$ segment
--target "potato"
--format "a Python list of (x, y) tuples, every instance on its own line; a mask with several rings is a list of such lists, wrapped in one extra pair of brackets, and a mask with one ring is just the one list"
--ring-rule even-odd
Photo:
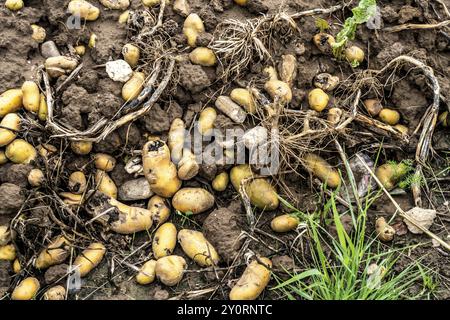
[(239, 192), (241, 183), (243, 180), (249, 178), (253, 176), (253, 173), (249, 165), (245, 164), (241, 164), (236, 166), (231, 169), (230, 174), (230, 179), (232, 184), (235, 189), (235, 190)]
[(58, 150), (56, 147), (50, 144), (40, 144), (38, 147), (38, 152), (41, 157), (46, 158), (56, 153)]
[(281, 62), (279, 70), (280, 80), (286, 83), (291, 87), (297, 75), (297, 61), (294, 55), (290, 54), (286, 54), (288, 55), (282, 55), (282, 62)]
[(51, 266), (60, 264), (64, 262), (70, 254), (69, 249), (70, 244), (68, 239), (61, 235), (53, 239), (48, 246), (41, 251), (37, 257), (34, 264), (37, 269), (46, 269)]
[(200, 33), (205, 32), (205, 28), (202, 20), (197, 14), (193, 13), (192, 12), (185, 20), (183, 26), (183, 34), (186, 36), (187, 40), (189, 46), (194, 47), (196, 46), (196, 41), (197, 37)]
[(317, 177), (324, 183), (329, 187), (333, 188), (337, 188), (341, 183), (341, 179), (338, 171), (333, 168), (326, 160), (315, 154), (310, 153), (305, 156), (304, 160), (306, 169), (311, 173)]
[(229, 177), (227, 172), (222, 172), (213, 179), (212, 184), (212, 188), (216, 191), (222, 192), (223, 191), (227, 188), (229, 181)]
[(272, 230), (279, 233), (288, 232), (296, 229), (299, 224), (299, 221), (297, 217), (290, 214), (284, 214), (276, 217), (272, 220), (270, 225)]
[(241, 6), (243, 6), (247, 5), (248, 1), (249, 0), (234, 0), (235, 3)]
[(200, 167), (198, 163), (197, 162), (196, 157), (190, 150), (186, 149), (184, 149), (182, 158), (178, 164), (178, 177), (182, 180), (189, 180), (196, 176), (198, 174)]
[(66, 290), (63, 286), (59, 285), (58, 285), (48, 289), (44, 294), (43, 297), (44, 300), (65, 300), (66, 296)]
[(397, 124), (393, 127), (396, 129), (403, 135), (408, 135), (408, 131), (409, 131), (408, 127), (405, 126), (401, 124)]
[(69, 177), (68, 186), (70, 191), (76, 193), (83, 193), (86, 189), (87, 182), (86, 177), (84, 173), (80, 171), (74, 171)]
[(8, 162), (8, 158), (6, 156), (5, 152), (2, 150), (0, 150), (0, 165), (4, 164)]
[(241, 88), (237, 88), (232, 90), (230, 94), (230, 98), (236, 103), (243, 107), (247, 112), (252, 114), (256, 112), (256, 104), (252, 94), (249, 90)]
[(86, 47), (83, 45), (79, 45), (74, 47), (75, 51), (76, 54), (80, 56), (84, 56), (86, 52)]
[(0, 260), (14, 261), (16, 258), (16, 250), (13, 244), (6, 244), (8, 245), (0, 246)]
[(126, 101), (132, 100), (138, 97), (142, 90), (143, 90), (143, 86), (145, 81), (145, 74), (142, 72), (134, 72), (131, 78), (126, 82), (122, 88), (122, 98)]
[(316, 88), (312, 90), (311, 90), (308, 95), (308, 101), (310, 108), (318, 112), (320, 112), (324, 110), (327, 106), (329, 102), (329, 98), (328, 94), (323, 91), (322, 89)]
[(335, 42), (335, 41), (334, 37), (328, 34), (322, 32), (315, 35), (314, 34), (313, 41), (314, 43), (319, 50), (319, 51), (323, 53), (330, 54), (332, 53), (332, 47)]
[(50, 77), (55, 78), (59, 77), (59, 76), (67, 74), (74, 70), (77, 67), (78, 63), (77, 59), (71, 57), (61, 56), (54, 56), (56, 57), (51, 57), (47, 58), (44, 65), (46, 70)]
[(230, 292), (229, 296), (230, 300), (255, 300), (263, 291), (268, 284), (270, 280), (271, 272), (272, 262), (268, 258), (262, 257), (253, 261), (248, 265), (243, 274), (236, 284)]
[(41, 121), (45, 121), (47, 120), (48, 112), (48, 108), (45, 95), (41, 94), (40, 97), (40, 102), (38, 112), (38, 117)]
[(32, 112), (38, 112), (40, 105), (40, 93), (39, 88), (35, 82), (33, 81), (25, 81), (22, 86), (23, 98), (23, 105), (26, 110)]
[(142, 2), (145, 6), (150, 7), (156, 6), (157, 5), (161, 3), (161, 0), (142, 0)]
[(386, 108), (385, 108), (380, 111), (379, 116), (381, 121), (392, 126), (397, 124), (400, 120), (400, 114), (398, 111)]
[(126, 24), (128, 22), (129, 14), (130, 16), (130, 12), (131, 11), (128, 10), (124, 11), (119, 17), (119, 21), (118, 19), (119, 24)]
[(115, 199), (117, 198), (117, 195), (118, 191), (116, 186), (114, 182), (105, 171), (99, 170), (96, 171), (95, 180), (97, 190)]
[(93, 145), (92, 142), (88, 141), (71, 141), (71, 143), (70, 145), (72, 150), (75, 154), (82, 155), (86, 155), (90, 153), (92, 149)]
[(176, 245), (177, 237), (177, 230), (174, 224), (169, 222), (161, 225), (157, 230), (154, 235), (152, 245), (153, 254), (156, 259), (158, 259), (172, 254), (174, 249)]
[(350, 47), (345, 49), (344, 54), (348, 62), (349, 62), (353, 65), (357, 65), (362, 62), (363, 62), (364, 58), (364, 51), (360, 48), (356, 46), (352, 46)]
[(274, 100), (277, 99), (282, 103), (285, 104), (291, 102), (292, 98), (292, 93), (291, 89), (288, 84), (284, 82), (279, 80), (273, 79), (265, 83), (265, 89)]
[(44, 41), (46, 37), (46, 31), (44, 28), (34, 24), (31, 25), (32, 31), (32, 39), (39, 43), (45, 42)]
[(171, 255), (172, 256), (167, 256), (157, 260), (155, 268), (155, 273), (157, 278), (164, 284), (168, 286), (175, 286), (180, 282), (183, 277), (184, 271), (187, 265), (185, 259), (179, 256)]
[[(6, 146), (7, 145), (13, 141), (16, 137), (17, 136), (17, 132), (21, 130), (21, 120), (17, 113), (9, 113), (1, 120), (0, 125), (0, 147)], [(8, 128), (10, 129), (12, 130), (8, 130)]]
[(338, 108), (330, 108), (327, 115), (327, 120), (331, 125), (336, 126), (340, 121), (343, 113), (342, 109)]
[(183, 213), (191, 212), (193, 214), (198, 214), (206, 211), (213, 207), (215, 202), (214, 196), (204, 189), (200, 188), (189, 188), (181, 188), (172, 198), (172, 204), (175, 209)]
[(220, 259), (218, 254), (214, 247), (211, 245), (201, 232), (193, 230), (183, 229), (178, 232), (178, 240), (185, 254), (199, 265), (203, 267), (213, 266), (217, 266)]
[(73, 0), (69, 3), (68, 8), (68, 10), (70, 14), (80, 17), (88, 21), (94, 21), (98, 18), (100, 14), (100, 10), (89, 2), (84, 0)]
[(7, 244), (11, 241), (11, 233), (8, 225), (0, 225), (0, 246), (3, 246)]
[(106, 252), (105, 246), (101, 243), (95, 242), (97, 243), (92, 243), (78, 256), (76, 258), (73, 265), (79, 270), (81, 277), (84, 277), (97, 266), (99, 265), (103, 258)]
[(122, 54), (124, 58), (124, 59), (132, 68), (137, 67), (140, 56), (140, 49), (136, 46), (132, 44), (128, 43), (127, 45), (126, 43), (122, 49)]
[(169, 198), (175, 194), (181, 186), (181, 181), (178, 177), (176, 165), (171, 161), (169, 148), (165, 143), (158, 139), (154, 140), (153, 139), (146, 143), (143, 148), (143, 168), (145, 176), (150, 184), (151, 190), (156, 194), (162, 197)]
[(130, 1), (128, 0), (99, 0), (102, 5), (109, 9), (116, 10), (124, 10), (128, 8), (130, 4)]
[(29, 143), (22, 139), (16, 139), (7, 146), (5, 153), (8, 159), (13, 162), (19, 164), (28, 164), (32, 161), (37, 157), (37, 152), (35, 148)]
[(33, 187), (40, 187), (43, 183), (45, 181), (45, 177), (43, 172), (39, 169), (32, 169), (28, 175), (27, 179), (28, 179), (29, 184)]
[(138, 284), (144, 285), (151, 284), (154, 280), (156, 276), (156, 272), (155, 272), (157, 260), (150, 260), (146, 262), (145, 262), (140, 269), (139, 273), (136, 276), (136, 280)]
[(201, 111), (198, 122), (198, 129), (200, 134), (203, 135), (208, 135), (212, 134), (212, 130), (214, 127), (214, 123), (217, 117), (217, 113), (215, 109), (210, 107), (208, 107)]
[(181, 159), (183, 155), (183, 152), (185, 137), (186, 134), (184, 121), (179, 118), (175, 118), (172, 122), (168, 135), (168, 139), (167, 144), (170, 150), (171, 159), (174, 163), (178, 164)]
[(377, 116), (383, 108), (382, 104), (381, 103), (378, 99), (367, 99), (363, 101), (364, 106), (368, 113), (373, 117)]
[(334, 90), (339, 84), (340, 80), (338, 76), (332, 76), (331, 74), (327, 73), (322, 73), (317, 75), (316, 75), (314, 79), (314, 86), (325, 91), (329, 92)]
[(23, 0), (6, 0), (5, 3), (5, 7), (12, 11), (17, 11), (23, 8), (24, 7), (24, 3)]
[(40, 288), (40, 284), (38, 280), (36, 278), (32, 277), (28, 277), (21, 281), (14, 289), (11, 295), (11, 299), (14, 300), (32, 300), (36, 295)]
[(116, 162), (115, 158), (107, 154), (102, 153), (98, 153), (94, 155), (94, 164), (97, 169), (107, 172), (109, 172), (113, 170), (116, 164)]
[(20, 272), (22, 269), (19, 259), (16, 258), (13, 263), (13, 272), (16, 274), (20, 273)]
[(210, 67), (216, 65), (217, 61), (216, 55), (215, 55), (214, 51), (208, 48), (204, 47), (197, 47), (199, 48), (195, 48), (189, 55), (189, 58), (192, 63), (195, 64), (207, 67)]
[(90, 36), (88, 43), (88, 47), (91, 48), (91, 49), (96, 47), (97, 41), (97, 35), (94, 33), (93, 32)]
[(379, 239), (384, 242), (388, 242), (393, 240), (395, 233), (395, 229), (387, 223), (384, 217), (381, 217), (376, 220), (375, 227), (378, 239)]
[(23, 105), (22, 101), (23, 97), (23, 94), (21, 89), (11, 89), (6, 91), (0, 95), (0, 117), (4, 117), (6, 114), (15, 112), (19, 110)]
[(83, 204), (84, 198), (84, 196), (80, 194), (76, 194), (68, 192), (63, 192), (59, 194), (61, 195), (60, 196), (64, 198), (64, 203), (68, 205), (73, 205), (78, 206), (82, 204)]
[(166, 204), (166, 200), (158, 195), (153, 195), (155, 196), (151, 197), (148, 203), (147, 207), (151, 212), (153, 222), (157, 227), (167, 221), (170, 215), (171, 211), (170, 207)]
[(232, 99), (230, 97), (226, 96), (220, 96), (216, 99), (215, 104), (216, 108), (218, 109), (226, 115), (232, 120), (236, 123), (240, 124), (244, 122), (246, 118), (246, 113), (238, 104), (234, 103)]
[(376, 168), (375, 173), (376, 177), (380, 180), (381, 184), (389, 191), (395, 188), (396, 184), (407, 174), (411, 167), (402, 162), (398, 163), (391, 163), (386, 163)]

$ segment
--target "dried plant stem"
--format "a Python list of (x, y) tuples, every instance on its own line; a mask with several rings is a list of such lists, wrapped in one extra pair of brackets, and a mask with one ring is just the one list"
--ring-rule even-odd
[(392, 32), (399, 32), (405, 30), (416, 30), (421, 29), (419, 30), (428, 29), (434, 29), (444, 27), (450, 24), (450, 20), (446, 20), (439, 23), (433, 24), (414, 24), (412, 23), (404, 24), (392, 27), (384, 28), (383, 31), (394, 33)]

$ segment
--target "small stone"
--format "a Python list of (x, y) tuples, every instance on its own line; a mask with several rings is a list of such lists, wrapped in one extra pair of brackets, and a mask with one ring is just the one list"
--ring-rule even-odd
[(175, 12), (182, 16), (186, 17), (188, 16), (190, 12), (190, 8), (187, 0), (175, 0), (174, 3), (173, 8)]
[(53, 41), (45, 41), (41, 46), (41, 55), (45, 58), (56, 57), (61, 55), (56, 45)]
[(257, 126), (247, 131), (242, 137), (243, 142), (245, 146), (249, 149), (255, 148), (256, 147), (264, 143), (267, 143), (268, 139), (268, 133), (266, 128), (261, 126)]
[(120, 186), (118, 192), (118, 196), (119, 200), (125, 201), (129, 201), (142, 200), (149, 199), (153, 194), (150, 188), (149, 182), (144, 178), (140, 178), (132, 180), (126, 182)]
[[(415, 207), (410, 210), (406, 212), (406, 215), (412, 218), (418, 224), (424, 228), (428, 230), (433, 223), (436, 216), (436, 211), (432, 209), (424, 209), (419, 207)], [(417, 234), (421, 234), (424, 232), (416, 226), (405, 218), (404, 221), (408, 228), (411, 233)]]
[(124, 82), (128, 81), (131, 77), (133, 72), (131, 67), (130, 66), (126, 61), (119, 59), (120, 60), (110, 61), (106, 63), (106, 71), (109, 77), (114, 81), (120, 82)]

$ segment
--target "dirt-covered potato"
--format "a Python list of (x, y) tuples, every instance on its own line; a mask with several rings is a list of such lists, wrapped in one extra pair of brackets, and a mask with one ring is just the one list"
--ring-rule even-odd
[(0, 97), (0, 117), (4, 117), (6, 114), (15, 112), (19, 110), (23, 105), (22, 101), (23, 97), (23, 94), (21, 89), (9, 89), (1, 94)]
[(230, 94), (230, 98), (236, 103), (243, 107), (247, 112), (252, 114), (256, 112), (256, 104), (254, 98), (252, 94), (249, 90), (242, 88), (236, 88), (232, 90)]
[(11, 241), (11, 233), (8, 225), (0, 225), (0, 246), (3, 246), (7, 244)]
[(23, 8), (24, 7), (24, 3), (23, 0), (6, 0), (5, 3), (5, 7), (10, 10), (13, 11), (17, 11)]
[(373, 117), (377, 116), (383, 108), (383, 106), (379, 100), (377, 99), (367, 99), (363, 101), (364, 106), (368, 113)]
[(148, 203), (147, 207), (151, 212), (153, 223), (157, 226), (158, 226), (166, 222), (170, 216), (171, 210), (167, 203), (166, 204), (167, 200), (157, 195), (153, 195), (155, 196), (151, 197)]
[(193, 188), (189, 187), (180, 189), (172, 198), (172, 204), (175, 209), (183, 213), (189, 212), (193, 214), (198, 214), (206, 211), (213, 207), (215, 199), (213, 195), (206, 190), (202, 188)]
[(217, 113), (215, 109), (210, 107), (208, 107), (201, 111), (198, 122), (198, 127), (199, 133), (203, 135), (207, 135), (211, 134), (211, 131), (214, 127), (214, 123), (217, 117)]
[(278, 76), (275, 69), (272, 67), (268, 67), (263, 71), (269, 76), (269, 80), (266, 82), (264, 87), (271, 97), (273, 99), (285, 104), (290, 102), (292, 99), (292, 92), (290, 86), (286, 83), (282, 81), (278, 80)]
[(95, 179), (97, 190), (115, 199), (117, 198), (118, 191), (117, 187), (114, 182), (106, 172), (101, 170), (97, 170), (96, 172)]
[(341, 179), (338, 171), (333, 168), (326, 160), (315, 154), (309, 153), (304, 158), (304, 164), (307, 170), (311, 173), (318, 178), (329, 187), (333, 188), (337, 188), (341, 183)]
[(156, 259), (158, 259), (172, 254), (175, 248), (177, 239), (177, 229), (173, 223), (168, 222), (161, 225), (157, 230), (154, 235), (152, 245), (153, 254)]
[(0, 246), (0, 260), (14, 261), (16, 258), (16, 250), (13, 244), (6, 244), (8, 245)]
[(203, 267), (215, 266), (219, 263), (220, 258), (217, 252), (213, 246), (209, 242), (201, 232), (193, 230), (183, 229), (178, 232), (178, 240), (185, 254), (199, 265)]
[(16, 258), (13, 263), (13, 272), (16, 274), (20, 273), (20, 272), (22, 269), (22, 267), (19, 259)]
[(48, 112), (48, 106), (47, 104), (45, 95), (41, 94), (40, 97), (40, 102), (38, 112), (38, 117), (41, 121), (45, 121), (47, 120)]
[(353, 65), (357, 65), (362, 62), (363, 62), (364, 58), (365, 55), (363, 50), (360, 48), (356, 46), (352, 46), (350, 47), (345, 49), (344, 54), (348, 62), (349, 62)]
[(205, 31), (205, 28), (202, 19), (195, 13), (191, 13), (185, 20), (183, 26), (183, 34), (186, 36), (187, 40), (189, 46), (194, 47), (196, 46), (196, 41), (199, 34)]
[(21, 127), (21, 120), (17, 113), (9, 113), (1, 120), (0, 125), (0, 147), (6, 146), (10, 143), (16, 138), (18, 131), (20, 131)]
[(161, 0), (142, 0), (143, 5), (147, 6), (148, 7), (152, 7), (157, 5), (161, 3)]
[(74, 47), (75, 53), (80, 56), (80, 57), (85, 55), (86, 51), (86, 47), (83, 45), (79, 45)]
[(88, 47), (91, 48), (91, 49), (96, 47), (97, 41), (97, 35), (95, 33), (91, 33), (88, 43)]
[(378, 239), (379, 239), (384, 242), (387, 242), (392, 241), (395, 235), (395, 229), (387, 223), (384, 217), (381, 217), (376, 220), (375, 227)]
[(146, 262), (141, 266), (140, 270), (136, 276), (136, 282), (141, 285), (145, 285), (150, 284), (155, 280), (156, 274), (156, 265), (157, 261), (155, 260), (150, 260)]
[(299, 223), (299, 219), (297, 217), (290, 214), (286, 214), (275, 217), (272, 221), (270, 225), (272, 230), (279, 233), (286, 232), (288, 232), (296, 229)]
[(21, 281), (14, 289), (11, 295), (11, 299), (14, 300), (29, 300), (33, 299), (36, 295), (40, 288), (40, 284), (38, 280), (36, 278), (32, 277), (28, 277)]
[(5, 153), (6, 157), (11, 161), (18, 164), (28, 164), (36, 159), (37, 155), (37, 151), (31, 144), (26, 141), (22, 139), (16, 139), (9, 144), (6, 148)]
[(272, 263), (270, 259), (262, 257), (253, 261), (248, 265), (243, 274), (236, 284), (230, 292), (229, 296), (230, 300), (255, 300), (263, 291), (268, 284), (270, 280)]
[(313, 36), (313, 41), (317, 48), (323, 53), (328, 54), (332, 53), (332, 47), (335, 42), (335, 41), (334, 37), (328, 34), (322, 32), (317, 34)]
[(409, 129), (405, 125), (399, 124), (397, 124), (393, 127), (396, 129), (403, 135), (408, 135)]
[(86, 189), (87, 182), (86, 177), (84, 173), (80, 171), (74, 171), (69, 177), (68, 186), (70, 191), (76, 193), (83, 193)]
[(409, 172), (410, 168), (408, 165), (402, 162), (398, 163), (390, 162), (382, 165), (376, 168), (375, 173), (376, 177), (380, 180), (381, 184), (389, 191), (395, 188), (396, 184)]
[(77, 67), (78, 63), (77, 59), (71, 57), (61, 56), (54, 56), (56, 57), (51, 57), (47, 58), (44, 65), (46, 70), (50, 77), (55, 78), (60, 77), (58, 76), (64, 75), (71, 72), (72, 71)]
[(196, 156), (188, 149), (184, 149), (182, 158), (178, 164), (178, 177), (182, 180), (189, 180), (193, 178), (198, 174), (200, 167), (198, 163), (197, 164)]
[(130, 4), (130, 0), (99, 0), (102, 5), (109, 9), (116, 10), (124, 10), (128, 8)]
[(103, 258), (106, 252), (105, 246), (101, 243), (95, 242), (97, 243), (92, 243), (78, 256), (76, 258), (73, 264), (79, 271), (81, 277), (84, 277), (97, 266), (99, 265)]
[(65, 237), (61, 235), (53, 239), (39, 254), (36, 259), (34, 266), (39, 269), (46, 269), (51, 266), (63, 263), (70, 254), (69, 249), (70, 242)]
[(224, 191), (227, 187), (229, 183), (229, 176), (227, 172), (222, 172), (213, 179), (212, 183), (211, 183), (214, 190), (219, 192)]
[(334, 76), (328, 73), (320, 73), (314, 77), (314, 86), (325, 91), (331, 92), (332, 91), (339, 85), (340, 80), (338, 76)]
[(79, 194), (76, 194), (68, 192), (63, 192), (59, 194), (61, 195), (60, 196), (64, 198), (64, 203), (68, 205), (72, 205), (77, 206), (82, 204), (84, 200), (84, 199), (83, 195)]
[(322, 89), (316, 88), (312, 90), (311, 90), (308, 95), (308, 101), (310, 108), (318, 112), (320, 112), (324, 110), (327, 106), (329, 102), (329, 98), (328, 94), (323, 91)]
[(45, 181), (45, 177), (43, 171), (39, 169), (32, 169), (28, 175), (28, 180), (29, 184), (33, 187), (40, 187), (43, 183)]
[(338, 108), (330, 108), (328, 111), (327, 117), (327, 121), (332, 125), (334, 126), (338, 124), (339, 124), (340, 121), (343, 113), (342, 109)]
[(65, 300), (66, 296), (66, 291), (64, 287), (60, 285), (58, 285), (48, 289), (44, 294), (43, 296), (43, 300)]
[(90, 153), (92, 149), (93, 145), (92, 142), (88, 141), (71, 141), (70, 145), (72, 150), (75, 154), (82, 155), (86, 155)]
[(227, 96), (220, 96), (216, 99), (215, 104), (216, 108), (222, 112), (226, 115), (232, 120), (236, 123), (243, 123), (245, 120), (247, 115), (245, 111), (229, 97)]
[(128, 10), (125, 11), (120, 15), (118, 20), (119, 24), (126, 24), (128, 21), (130, 15), (130, 11)]
[(132, 44), (128, 43), (127, 45), (126, 43), (122, 49), (122, 54), (124, 58), (125, 61), (133, 68), (135, 68), (138, 64), (138, 62), (140, 58), (140, 49), (136, 46)]
[(167, 144), (170, 150), (171, 158), (173, 162), (178, 164), (181, 159), (182, 159), (185, 139), (185, 126), (184, 121), (179, 118), (175, 118), (172, 122), (168, 135)]
[(84, 0), (73, 0), (69, 3), (68, 8), (68, 10), (72, 15), (80, 17), (88, 21), (94, 21), (98, 18), (100, 14), (100, 10), (89, 2)]
[(172, 256), (167, 256), (157, 260), (155, 268), (155, 274), (159, 281), (168, 286), (175, 286), (180, 282), (183, 277), (185, 269), (187, 265), (185, 259), (182, 257), (174, 255), (170, 255)]
[(290, 54), (286, 54), (288, 55), (282, 55), (282, 60), (278, 70), (279, 70), (280, 80), (281, 80), (286, 83), (290, 86), (292, 87), (293, 82), (295, 79), (297, 75), (297, 61), (294, 55)]
[(46, 31), (43, 27), (33, 24), (31, 25), (32, 31), (32, 39), (39, 43), (45, 42), (44, 41), (46, 37)]
[(116, 164), (116, 159), (110, 155), (102, 153), (98, 153), (94, 155), (94, 164), (97, 169), (107, 172), (109, 172), (113, 170)]
[(379, 114), (379, 118), (385, 123), (394, 126), (392, 125), (396, 125), (400, 120), (400, 113), (397, 111), (392, 109), (386, 108), (385, 108), (381, 110)]
[(195, 64), (203, 66), (208, 67), (216, 65), (217, 61), (216, 55), (215, 55), (214, 51), (208, 48), (204, 47), (197, 47), (199, 48), (195, 48), (189, 55), (189, 58), (192, 63)]
[(122, 98), (126, 101), (132, 100), (138, 97), (142, 90), (143, 90), (143, 86), (145, 81), (145, 74), (142, 72), (134, 72), (131, 78), (123, 85), (122, 90)]

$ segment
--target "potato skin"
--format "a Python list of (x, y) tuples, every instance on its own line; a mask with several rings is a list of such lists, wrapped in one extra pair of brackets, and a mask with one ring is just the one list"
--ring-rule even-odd
[(312, 90), (311, 90), (309, 94), (308, 95), (308, 100), (310, 108), (318, 112), (320, 112), (324, 110), (327, 106), (329, 101), (329, 96), (322, 89), (316, 88)]
[(143, 86), (145, 81), (145, 74), (141, 72), (134, 72), (131, 78), (123, 85), (122, 90), (122, 98), (126, 101), (132, 100), (138, 97), (142, 90), (143, 90)]
[(151, 211), (143, 208), (138, 207), (134, 207), (126, 205), (110, 197), (109, 203), (114, 206), (118, 209), (120, 213), (118, 219), (110, 224), (111, 230), (118, 233), (123, 234), (131, 234), (137, 232), (148, 230), (152, 227), (153, 223), (153, 217)]
[(208, 48), (203, 47), (199, 47), (195, 49), (189, 54), (190, 61), (194, 64), (201, 65), (201, 66), (210, 67), (216, 65), (217, 61), (216, 55), (215, 55), (214, 51)]
[(241, 277), (236, 284), (232, 289), (229, 295), (230, 300), (255, 300), (263, 291), (269, 282), (270, 280), (271, 272), (268, 268), (272, 268), (272, 262), (267, 258), (262, 257), (257, 260), (252, 261), (247, 267)]
[(100, 14), (100, 10), (96, 7), (90, 3), (84, 0), (73, 0), (69, 3), (68, 7), (68, 11), (73, 15), (76, 15), (88, 21), (94, 21), (98, 18)]
[(11, 233), (9, 229), (9, 226), (5, 224), (6, 225), (0, 225), (0, 247), (5, 245), (9, 243), (11, 240)]
[(178, 284), (183, 277), (184, 271), (187, 265), (185, 259), (179, 256), (171, 255), (172, 256), (167, 256), (157, 260), (155, 269), (156, 277), (164, 284), (168, 286), (174, 286)]
[[(0, 125), (0, 147), (6, 146), (7, 145), (13, 141), (16, 137), (17, 136), (17, 132), (21, 129), (21, 120), (19, 116), (15, 113), (9, 113), (1, 120)], [(6, 128), (9, 128), (13, 130), (9, 130)]]
[(0, 117), (4, 117), (6, 114), (18, 111), (23, 105), (23, 93), (21, 89), (9, 89), (0, 95)]
[(386, 108), (385, 108), (380, 111), (379, 116), (381, 120), (382, 121), (387, 124), (392, 125), (396, 125), (400, 120), (400, 114), (398, 111)]
[(66, 293), (66, 289), (62, 286), (61, 285), (57, 285), (48, 289), (44, 294), (43, 299), (46, 300), (65, 300)]
[(94, 155), (94, 163), (96, 168), (103, 171), (108, 172), (112, 171), (114, 168), (116, 164), (116, 159), (113, 157), (107, 154), (102, 153), (98, 153)]
[(183, 156), (178, 164), (178, 177), (182, 180), (189, 180), (196, 176), (198, 174), (200, 167), (198, 163), (197, 162), (196, 157), (190, 150), (186, 149), (184, 149), (183, 154)]
[(179, 118), (173, 120), (169, 131), (167, 144), (170, 150), (171, 158), (172, 161), (177, 164), (181, 159), (183, 155), (183, 151), (185, 138), (185, 126), (184, 121)]
[(0, 165), (4, 164), (8, 162), (8, 158), (7, 158), (5, 153), (4, 150), (0, 150)]
[(238, 193), (240, 189), (240, 185), (243, 180), (249, 178), (253, 176), (253, 173), (249, 165), (245, 164), (241, 164), (232, 168), (230, 172), (230, 179), (232, 184), (235, 189)]
[(12, 293), (11, 298), (13, 300), (29, 300), (33, 299), (39, 290), (40, 286), (39, 282), (36, 278), (32, 277), (28, 277), (23, 280), (17, 285)]
[(3, 260), (12, 261), (16, 259), (16, 250), (13, 244), (6, 244), (8, 245), (0, 246), (0, 260)]
[(267, 179), (263, 179), (259, 178), (260, 179), (255, 179), (248, 184), (246, 191), (251, 203), (258, 208), (262, 210), (269, 210), (267, 211), (275, 210), (279, 205), (279, 201), (278, 196), (273, 186), (269, 183)]
[(93, 145), (92, 142), (88, 141), (71, 141), (71, 148), (73, 152), (79, 155), (85, 155), (89, 154), (92, 149)]
[(200, 188), (182, 188), (173, 196), (172, 203), (173, 207), (177, 210), (184, 213), (188, 212), (192, 212), (194, 214), (198, 214), (206, 211), (213, 207), (215, 202), (214, 196), (204, 189)]
[(37, 152), (35, 148), (30, 144), (26, 141), (22, 139), (16, 139), (9, 144), (6, 148), (5, 153), (8, 159), (13, 162), (19, 164), (28, 164), (34, 160), (37, 156)]
[(13, 263), (13, 270), (15, 274), (21, 273), (20, 272), (22, 269), (19, 259), (16, 258)]
[(252, 114), (256, 112), (256, 104), (252, 94), (249, 90), (242, 88), (236, 88), (232, 90), (230, 94), (230, 98), (235, 102), (244, 108), (248, 113), (252, 113)]
[(347, 60), (349, 62), (352, 64), (355, 63), (359, 63), (363, 62), (365, 54), (364, 55), (364, 51), (360, 48), (356, 46), (352, 46), (348, 48), (346, 48), (344, 53)]
[(96, 173), (95, 177), (95, 181), (98, 191), (99, 191), (115, 199), (117, 198), (118, 191), (116, 186), (114, 182), (105, 171), (99, 170), (97, 170)]
[(205, 31), (205, 28), (202, 20), (197, 14), (193, 13), (192, 12), (185, 20), (183, 26), (183, 34), (186, 36), (187, 40), (189, 46), (194, 47), (196, 46), (196, 41), (198, 34), (199, 34)]
[(384, 217), (381, 217), (376, 220), (375, 227), (378, 239), (379, 239), (384, 242), (387, 242), (392, 241), (395, 235), (395, 229), (387, 223)]
[(292, 98), (292, 93), (291, 89), (288, 84), (282, 81), (278, 80), (269, 80), (265, 85), (265, 89), (273, 99), (274, 99), (278, 98), (281, 103), (286, 103), (284, 104), (291, 102)]
[(69, 179), (68, 186), (71, 192), (78, 193), (82, 193), (85, 191), (87, 183), (86, 177), (84, 173), (80, 171), (74, 171), (69, 177)]
[(145, 262), (140, 269), (139, 273), (136, 276), (136, 280), (138, 284), (145, 285), (150, 284), (155, 280), (156, 274), (156, 265), (157, 261), (155, 260), (150, 260), (146, 262)]
[(69, 245), (69, 241), (63, 236), (58, 236), (52, 240), (48, 246), (41, 251), (36, 259), (35, 264), (36, 269), (46, 269), (51, 266), (63, 263), (67, 258), (69, 256), (69, 252), (66, 247)]
[(393, 163), (386, 163), (376, 168), (375, 173), (376, 177), (380, 180), (381, 184), (389, 191), (395, 188), (397, 182), (408, 172), (408, 168), (405, 164), (401, 163), (397, 164)]
[(151, 212), (153, 223), (157, 226), (161, 225), (167, 221), (170, 215), (171, 211), (171, 209), (166, 202), (166, 199), (163, 198), (157, 195), (154, 195), (154, 196), (150, 198), (147, 207)]
[(377, 116), (383, 108), (383, 106), (379, 100), (377, 99), (367, 99), (363, 101), (363, 103), (368, 113), (373, 117)]
[(314, 175), (318, 177), (323, 183), (332, 188), (336, 188), (340, 185), (341, 181), (338, 171), (331, 167), (331, 165), (318, 155), (312, 154), (311, 153), (306, 155), (304, 159), (306, 168)]
[(274, 231), (279, 233), (291, 231), (296, 229), (299, 223), (299, 222), (298, 218), (293, 216), (290, 214), (286, 214), (275, 217), (271, 222), (271, 229)]
[(41, 94), (40, 95), (40, 101), (38, 113), (38, 117), (41, 121), (45, 121), (47, 120), (48, 112), (48, 106), (47, 104), (45, 95)]
[(212, 186), (215, 191), (220, 191), (218, 192), (224, 191), (227, 187), (229, 183), (229, 177), (227, 172), (222, 172), (214, 178), (212, 182)]
[(193, 260), (199, 265), (203, 267), (213, 266), (217, 265), (220, 260), (220, 257), (215, 249), (208, 241), (201, 232), (193, 230), (183, 229), (178, 232), (178, 241), (186, 255)]
[(40, 104), (40, 93), (39, 88), (35, 82), (33, 81), (25, 81), (22, 86), (23, 98), (23, 105), (26, 110), (32, 112), (38, 112)]
[(140, 56), (140, 49), (136, 46), (132, 44), (128, 43), (129, 44), (125, 44), (122, 50), (122, 55), (124, 56), (124, 60), (133, 68), (137, 66)]
[(154, 235), (152, 245), (153, 254), (156, 259), (161, 258), (165, 256), (171, 255), (176, 245), (177, 237), (177, 230), (174, 224), (169, 222), (161, 225), (157, 230)]
[(77, 266), (81, 277), (85, 276), (97, 266), (102, 260), (106, 252), (105, 246), (101, 243), (92, 243), (74, 260), (74, 266)]
[(45, 180), (45, 176), (42, 170), (38, 169), (32, 169), (29, 174), (27, 178), (29, 184), (33, 187), (40, 187), (43, 183)]

